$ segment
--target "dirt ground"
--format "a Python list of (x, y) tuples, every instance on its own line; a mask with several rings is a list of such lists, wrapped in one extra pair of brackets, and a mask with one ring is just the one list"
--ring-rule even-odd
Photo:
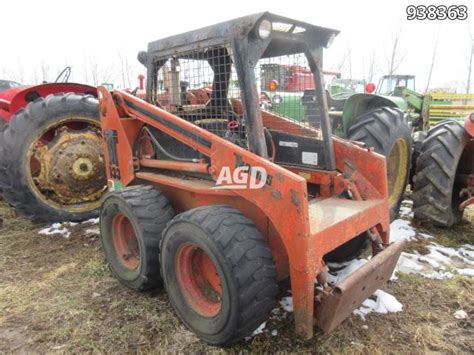
[[(387, 285), (384, 289), (395, 296), (403, 305), (403, 312), (386, 314), (370, 313), (365, 321), (354, 314), (330, 335), (317, 334), (311, 341), (303, 342), (294, 337), (292, 313), (284, 319), (271, 319), (267, 324), (266, 331), (247, 341), (243, 341), (230, 348), (222, 349), (207, 346), (186, 329), (175, 316), (166, 295), (162, 290), (140, 294), (125, 288), (112, 277), (106, 265), (95, 226), (78, 225), (71, 228), (72, 234), (68, 240), (58, 236), (37, 235), (42, 226), (33, 225), (27, 220), (16, 217), (11, 209), (0, 203), (0, 215), (4, 219), (0, 231), (0, 352), (146, 352), (167, 351), (188, 353), (203, 352), (248, 352), (281, 351), (285, 352), (338, 353), (472, 353), (474, 349), (474, 279), (460, 276), (444, 281), (425, 279), (417, 275), (401, 274), (397, 280)], [(474, 212), (472, 209), (461, 225), (448, 231), (430, 227), (425, 230), (434, 236), (439, 244), (454, 246), (466, 243), (474, 244)], [(458, 320), (452, 315), (461, 308), (469, 314), (467, 319)], [(424, 245), (411, 243), (410, 249), (422, 250)]]

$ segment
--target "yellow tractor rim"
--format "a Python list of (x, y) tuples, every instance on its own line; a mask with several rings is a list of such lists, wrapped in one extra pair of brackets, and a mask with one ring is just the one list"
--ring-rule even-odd
[(408, 147), (404, 139), (400, 138), (395, 143), (388, 157), (387, 161), (388, 181), (389, 203), (390, 209), (396, 206), (400, 198), (404, 192), (408, 171)]
[[(101, 153), (100, 123), (90, 118), (74, 116), (76, 117), (67, 117), (46, 127), (31, 143), (28, 149), (26, 159), (26, 170), (27, 180), (32, 192), (46, 205), (72, 213), (79, 213), (93, 210), (100, 207), (101, 198), (106, 191), (105, 164)], [(59, 175), (67, 175), (68, 183), (57, 183), (56, 179), (60, 177), (55, 175), (59, 166), (62, 170)], [(54, 131), (54, 139), (46, 144), (41, 142), (42, 137), (49, 134)], [(80, 124), (86, 127), (79, 130), (72, 129), (67, 126), (76, 124)], [(77, 185), (76, 191), (71, 190)]]

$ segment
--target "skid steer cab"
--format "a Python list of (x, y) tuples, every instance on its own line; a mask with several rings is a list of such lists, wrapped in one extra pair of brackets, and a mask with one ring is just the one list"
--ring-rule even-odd
[[(260, 13), (152, 42), (138, 57), (147, 70), (147, 96), (145, 101), (119, 90), (111, 92), (99, 87), (99, 108), (106, 149), (105, 156), (110, 192), (102, 203), (100, 224), (103, 247), (112, 272), (121, 282), (132, 289), (143, 290), (164, 285), (174, 309), (185, 325), (210, 344), (228, 345), (250, 334), (267, 319), (277, 304), (278, 282), (290, 277), (296, 332), (305, 339), (312, 338), (314, 325), (330, 332), (363, 301), (390, 278), (403, 246), (389, 243), (389, 217), (385, 159), (371, 150), (332, 136), (321, 72), (323, 49), (328, 47), (339, 32), (268, 13)], [(311, 67), (315, 88), (313, 101), (300, 120), (260, 109), (260, 68), (281, 63)], [(371, 243), (374, 257), (340, 283), (330, 283), (328, 263), (348, 260), (359, 255)]]

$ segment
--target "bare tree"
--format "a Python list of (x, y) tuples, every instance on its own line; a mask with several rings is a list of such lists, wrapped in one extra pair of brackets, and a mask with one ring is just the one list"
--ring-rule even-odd
[(342, 57), (340, 57), (339, 62), (334, 66), (332, 66), (332, 71), (338, 72), (341, 73), (346, 66), (347, 63), (350, 56), (351, 49), (347, 49)]
[(470, 93), (471, 81), (472, 67), (474, 52), (474, 39), (472, 35), (472, 33), (470, 38), (471, 40), (471, 47), (469, 60), (468, 65), (468, 71), (467, 80), (466, 93), (468, 94)]
[(375, 71), (375, 50), (372, 50), (372, 52), (369, 64), (369, 68), (367, 78), (368, 83), (373, 81), (373, 79)]
[(17, 58), (17, 67), (16, 74), (17, 72), (16, 80), (21, 83), (25, 82), (24, 81), (24, 68), (22, 63), (20, 59), (21, 58)]
[(397, 33), (393, 36), (393, 41), (391, 47), (391, 51), (390, 55), (387, 59), (387, 69), (388, 75), (391, 75), (395, 73), (395, 72), (399, 67), (403, 61), (406, 55), (406, 53), (402, 55), (399, 53), (400, 47), (399, 49), (401, 39), (402, 29), (400, 28)]
[(104, 83), (110, 83), (115, 81), (117, 74), (113, 74), (115, 71), (115, 67), (112, 63), (108, 64), (104, 67), (100, 66), (95, 57), (89, 59), (89, 67), (88, 73), (90, 70), (93, 86), (97, 86)]
[(352, 52), (350, 48), (348, 50), (348, 60), (349, 74), (349, 78), (353, 78), (352, 67)]
[(31, 82), (36, 85), (37, 84), (39, 83), (39, 79), (38, 74), (36, 68), (35, 69), (34, 67), (33, 72), (31, 76)]
[(121, 71), (122, 87), (125, 88), (131, 88), (131, 82), (130, 77), (131, 77), (130, 73), (131, 69), (129, 63), (128, 58), (125, 52), (124, 51), (122, 47), (118, 53), (118, 56), (120, 61)]
[(49, 79), (49, 73), (50, 69), (48, 64), (43, 61), (41, 63), (41, 72), (42, 78), (40, 79), (44, 82), (47, 82)]
[(425, 93), (428, 92), (434, 66), (436, 57), (437, 55), (437, 51), (439, 39), (440, 30), (438, 30), (438, 31), (434, 47), (431, 63), (429, 73), (425, 90)]

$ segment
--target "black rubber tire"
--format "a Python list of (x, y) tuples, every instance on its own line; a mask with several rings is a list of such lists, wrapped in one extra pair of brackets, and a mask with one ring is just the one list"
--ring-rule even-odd
[(472, 149), (466, 149), (470, 139), (462, 124), (452, 121), (444, 121), (430, 129), (426, 138), (423, 143), (421, 153), (417, 161), (417, 170), (414, 179), (414, 192), (412, 196), (414, 203), (414, 215), (418, 220), (430, 222), (437, 226), (444, 227), (449, 227), (459, 222), (462, 218), (463, 213), (458, 208), (462, 201), (458, 194), (462, 187), (455, 182), (456, 173), (473, 174), (474, 170), (471, 159), (474, 152), (474, 144), (471, 144)]
[(372, 147), (378, 153), (384, 155), (387, 159), (395, 146), (396, 141), (402, 138), (407, 146), (407, 153), (405, 170), (406, 178), (404, 184), (405, 187), (395, 203), (390, 208), (390, 216), (392, 221), (397, 217), (401, 204), (408, 179), (410, 167), (410, 160), (412, 141), (411, 134), (412, 130), (404, 112), (397, 108), (391, 107), (380, 107), (368, 111), (361, 115), (356, 119), (356, 123), (351, 126), (348, 131), (350, 140), (359, 141), (365, 143), (367, 147)]
[[(100, 223), (101, 241), (109, 267), (113, 275), (124, 285), (134, 290), (143, 291), (158, 287), (162, 285), (159, 263), (159, 246), (162, 233), (168, 223), (173, 217), (175, 213), (167, 198), (161, 192), (149, 185), (138, 185), (128, 187), (118, 191), (109, 193), (102, 204), (100, 216)], [(138, 241), (140, 259), (138, 268), (132, 270), (124, 266), (118, 256), (113, 245), (113, 219), (119, 213), (123, 214), (131, 223)]]
[[(8, 125), (8, 121), (7, 123), (1, 116), (0, 118), (0, 163), (1, 165), (1, 160), (3, 160), (4, 153), (3, 152), (3, 148), (4, 142), (3, 144), (4, 136), (4, 131)], [(3, 180), (0, 175), (0, 196), (1, 194), (0, 199), (3, 199), (3, 194), (2, 196), (3, 189), (4, 187), (2, 182)]]
[[(383, 155), (388, 158), (396, 142), (401, 136), (407, 145), (407, 153), (411, 156), (411, 128), (403, 111), (396, 108), (388, 107), (380, 107), (368, 111), (358, 117), (355, 124), (350, 127), (348, 131), (350, 140), (364, 142), (367, 147), (372, 147), (378, 153)], [(342, 245), (324, 256), (325, 262), (339, 263), (349, 261), (358, 257), (365, 251), (370, 244), (370, 239), (365, 232)], [(390, 218), (392, 222), (397, 217), (403, 197), (403, 192), (390, 210)], [(408, 156), (405, 169), (406, 175), (404, 186), (406, 187), (410, 166), (410, 156)]]
[(416, 173), (416, 164), (417, 160), (421, 153), (423, 142), (426, 138), (427, 136), (427, 132), (425, 131), (416, 131), (412, 136), (413, 139), (412, 152), (411, 166), (410, 171), (409, 181), (412, 191), (414, 187), (414, 177)]
[(335, 249), (327, 254), (323, 258), (325, 262), (334, 263), (341, 263), (349, 261), (354, 259), (358, 257), (367, 249), (370, 244), (370, 237), (365, 233), (364, 233), (354, 238)]
[(0, 117), (0, 132), (1, 132), (3, 127), (8, 123), (1, 115)]
[[(178, 316), (189, 329), (206, 342), (210, 344), (224, 346), (232, 344), (249, 335), (261, 324), (266, 321), (275, 305), (278, 291), (277, 276), (271, 253), (264, 238), (255, 227), (254, 223), (237, 210), (224, 205), (215, 205), (196, 208), (176, 216), (169, 224), (162, 236), (160, 258), (163, 280), (170, 300)], [(186, 301), (177, 280), (175, 269), (175, 261), (178, 249), (185, 243), (195, 243), (209, 256), (216, 267), (222, 285), (222, 305), (220, 311), (215, 316), (207, 318), (196, 312)]]
[(78, 115), (99, 121), (98, 100), (90, 95), (65, 93), (51, 95), (45, 98), (39, 98), (18, 111), (4, 128), (3, 136), (0, 142), (2, 153), (0, 157), (0, 185), (3, 189), (4, 199), (14, 207), (19, 214), (35, 221), (44, 222), (79, 221), (97, 217), (99, 209), (76, 212), (72, 212), (50, 206), (41, 201), (32, 190), (27, 180), (27, 173), (25, 169), (25, 162), (28, 148), (41, 130), (69, 115)]

